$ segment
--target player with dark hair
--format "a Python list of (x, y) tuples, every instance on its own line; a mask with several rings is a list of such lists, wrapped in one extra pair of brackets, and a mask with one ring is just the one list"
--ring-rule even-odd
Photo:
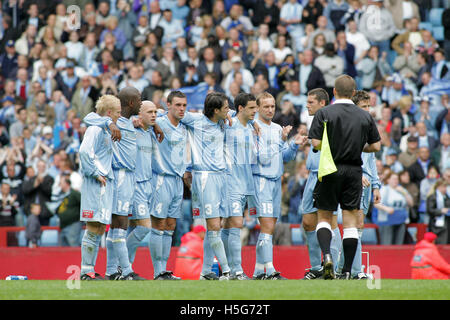
[(184, 118), (187, 106), (187, 98), (185, 94), (180, 91), (173, 91), (168, 95), (167, 102), (168, 112), (162, 116), (157, 117), (156, 122), (164, 133), (165, 139), (160, 143), (154, 143), (155, 148), (152, 158), (153, 179), (152, 177), (154, 194), (152, 203), (151, 220), (152, 228), (150, 236), (150, 248), (154, 271), (154, 280), (179, 280), (180, 278), (173, 275), (171, 271), (166, 270), (167, 262), (169, 258), (172, 244), (172, 238), (176, 225), (176, 219), (181, 218), (182, 212), (181, 208), (183, 200), (183, 177), (185, 173), (187, 164), (186, 156), (187, 130), (185, 125), (179, 122)]
[(251, 94), (245, 93), (241, 93), (236, 96), (234, 102), (236, 107), (237, 115), (233, 118), (231, 127), (227, 126), (225, 133), (225, 155), (227, 167), (227, 181), (228, 207), (229, 213), (224, 222), (224, 226), (221, 232), (222, 239), (231, 269), (231, 279), (244, 280), (250, 280), (243, 271), (241, 263), (241, 240), (240, 235), (243, 224), (243, 215), (244, 209), (250, 197), (255, 195), (255, 190), (253, 182), (252, 167), (256, 159), (255, 154), (253, 134), (253, 126), (248, 122), (253, 121), (257, 112), (256, 98)]
[(187, 126), (191, 144), (192, 168), (192, 202), (193, 218), (206, 218), (207, 232), (204, 241), (204, 255), (202, 272), (200, 276), (200, 280), (217, 280), (217, 276), (211, 271), (215, 255), (222, 269), (222, 275), (218, 280), (230, 280), (230, 270), (223, 242), (220, 235), (221, 223), (221, 218), (226, 218), (228, 214), (226, 174), (226, 166), (224, 152), (225, 121), (228, 117), (229, 107), (227, 98), (223, 93), (212, 92), (206, 96), (203, 113), (187, 113), (181, 122)]

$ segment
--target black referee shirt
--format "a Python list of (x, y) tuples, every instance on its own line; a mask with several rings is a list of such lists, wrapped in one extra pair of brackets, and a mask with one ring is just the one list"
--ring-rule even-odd
[(341, 164), (360, 166), (362, 165), (361, 154), (366, 143), (371, 144), (378, 142), (380, 138), (378, 130), (372, 116), (366, 111), (358, 107), (349, 99), (339, 99), (334, 103), (318, 110), (315, 115), (309, 133), (309, 138), (312, 139), (322, 140), (323, 137), (324, 121), (327, 121), (327, 128), (328, 138), (333, 159), (336, 165)]

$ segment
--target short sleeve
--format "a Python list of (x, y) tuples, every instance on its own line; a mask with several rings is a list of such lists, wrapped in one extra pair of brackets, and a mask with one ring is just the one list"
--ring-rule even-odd
[(378, 129), (374, 120), (371, 116), (370, 118), (369, 127), (368, 140), (367, 142), (369, 145), (377, 142), (381, 140)]
[(312, 139), (321, 140), (322, 140), (323, 134), (323, 121), (324, 117), (322, 108), (316, 112), (309, 131), (308, 138)]

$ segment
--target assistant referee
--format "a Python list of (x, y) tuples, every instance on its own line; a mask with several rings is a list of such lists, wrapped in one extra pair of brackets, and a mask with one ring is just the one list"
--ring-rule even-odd
[(327, 124), (327, 132), (331, 153), (338, 172), (322, 177), (322, 182), (318, 181), (315, 187), (313, 196), (314, 200), (314, 205), (318, 210), (318, 223), (316, 229), (317, 238), (324, 257), (324, 279), (335, 279), (334, 268), (330, 252), (330, 245), (332, 237), (331, 223), (333, 212), (337, 210), (339, 203), (343, 214), (343, 240), (342, 244), (345, 262), (340, 279), (351, 279), (351, 269), (358, 242), (357, 221), (362, 189), (362, 165), (361, 152), (377, 152), (381, 149), (380, 137), (375, 122), (369, 113), (354, 105), (351, 99), (357, 89), (354, 79), (346, 74), (336, 78), (334, 90), (335, 102), (317, 111), (313, 120), (309, 133), (314, 149), (320, 150), (325, 120)]

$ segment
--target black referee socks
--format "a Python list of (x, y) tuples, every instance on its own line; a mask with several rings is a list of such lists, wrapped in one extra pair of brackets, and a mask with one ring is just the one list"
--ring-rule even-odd
[(316, 233), (319, 245), (323, 254), (323, 255), (328, 254), (330, 254), (330, 249), (332, 237), (332, 233), (331, 228), (322, 227), (318, 229), (317, 228)]

